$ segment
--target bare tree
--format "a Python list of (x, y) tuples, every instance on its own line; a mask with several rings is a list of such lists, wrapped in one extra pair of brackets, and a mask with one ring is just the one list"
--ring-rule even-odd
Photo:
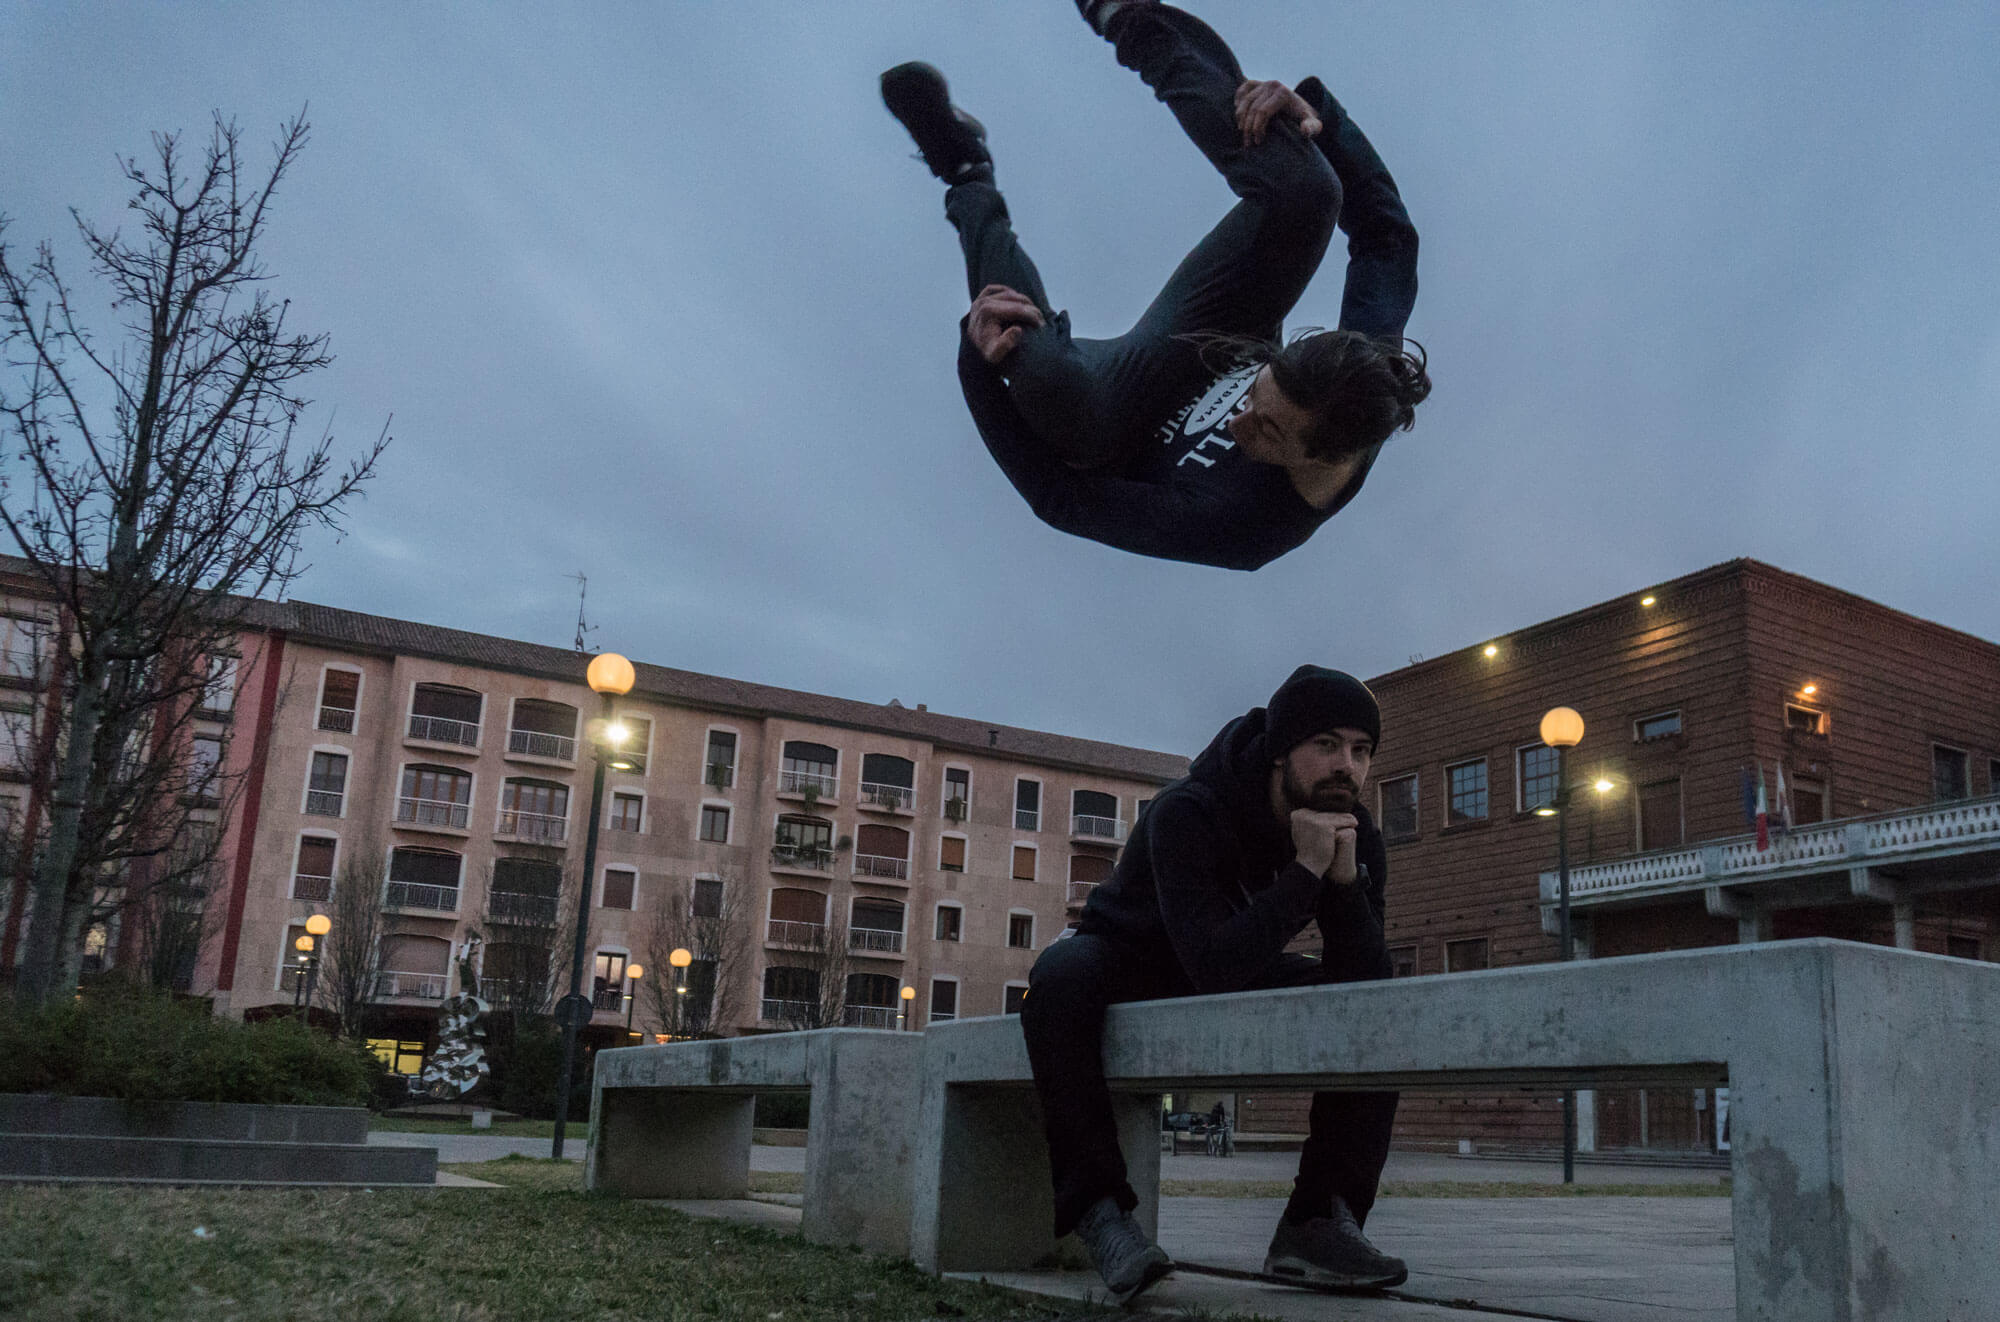
[[(756, 942), (745, 885), (728, 874), (671, 883), (654, 912), (644, 941), (646, 967), (655, 975), (643, 980), (646, 1005), (661, 1031), (675, 1038), (721, 1036), (737, 1016), (736, 996)], [(672, 951), (683, 948), (693, 957), (682, 981), (670, 964)]]
[(336, 1017), (340, 1034), (354, 1038), (362, 1033), (381, 971), (381, 948), (389, 926), (382, 907), (385, 870), (380, 843), (365, 841), (350, 849), (335, 882), (328, 908), (331, 930), (321, 941), (313, 1001)]
[(163, 991), (191, 991), (193, 975), (203, 947), (219, 928), (222, 907), (208, 902), (218, 891), (218, 833), (210, 823), (196, 821), (166, 854), (157, 859), (134, 859), (120, 884), (102, 888), (96, 904), (99, 910), (115, 910), (119, 935), (120, 963), (137, 979)]
[(240, 160), (238, 129), (218, 116), (201, 151), (183, 151), (178, 135), (154, 135), (152, 164), (123, 158), (137, 235), (75, 219), (85, 253), (127, 335), (124, 349), (106, 350), (84, 325), (81, 296), (63, 279), (48, 243), (23, 267), (0, 242), (0, 332), (9, 376), (0, 383), (0, 520), (58, 612), (60, 714), (36, 740), (47, 769), (49, 822), (38, 848), (17, 992), (35, 1004), (73, 979), (99, 891), (128, 860), (157, 858), (173, 846), (190, 800), (216, 782), (218, 759), (192, 725), (245, 623), (253, 598), (278, 594), (298, 575), (300, 538), (314, 526), (334, 526), (387, 445), (386, 433), (343, 469), (335, 462), (331, 437), (293, 444), (307, 402), (298, 383), (329, 362), (326, 335), (288, 332), (285, 304), (260, 288), (267, 276), (256, 253), (277, 188), (308, 137), (302, 117), (281, 126), (269, 172), (259, 176)]
[(564, 860), (562, 851), (537, 849), (497, 860), (486, 869), (486, 913), (472, 931), (484, 945), (477, 991), (495, 1014), (513, 1019), (550, 1014), (559, 989), (566, 986), (574, 939), (578, 890), (581, 884), (580, 864)]
[(808, 1030), (841, 1025), (843, 1017), (849, 960), (845, 919), (837, 908), (825, 924), (794, 924), (808, 929), (787, 943), (786, 952), (772, 962), (777, 967), (791, 971), (780, 975), (777, 996), (767, 997), (766, 1016), (790, 1029)]

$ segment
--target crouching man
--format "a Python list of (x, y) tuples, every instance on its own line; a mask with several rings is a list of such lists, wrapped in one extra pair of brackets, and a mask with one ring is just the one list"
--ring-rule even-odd
[[(1055, 1234), (1079, 1233), (1115, 1301), (1125, 1302), (1172, 1269), (1167, 1254), (1147, 1239), (1137, 1222), (1103, 1067), (1103, 1026), (1108, 1005), (1127, 1001), (1386, 978), (1392, 972), (1382, 933), (1386, 860), (1381, 835), (1360, 800), (1380, 733), (1379, 709), (1371, 690), (1348, 673), (1303, 665), (1260, 707), (1225, 725), (1181, 780), (1163, 789), (1138, 822), (1111, 878), (1093, 890), (1077, 932), (1044, 950), (1032, 970), (1021, 1021), (1045, 1118), (1054, 1186)], [(1397, 1098), (1393, 1093), (1316, 1093), (1295, 1185), (1263, 1266), (1266, 1274), (1308, 1285), (1383, 1289), (1407, 1278), (1405, 1263), (1380, 1252), (1362, 1233), (1387, 1155)], [(1321, 960), (1284, 952), (1286, 944), (1316, 917), (1325, 941)]]

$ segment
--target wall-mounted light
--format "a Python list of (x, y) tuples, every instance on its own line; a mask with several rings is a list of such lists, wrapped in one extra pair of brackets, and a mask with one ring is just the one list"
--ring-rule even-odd
[(1640, 600), (1641, 606), (1650, 608), (1656, 604), (1657, 598), (1651, 594), (1643, 596)]
[(1483, 649), (1483, 654), (1486, 658), (1491, 659), (1497, 656), (1499, 650), (1495, 644), (1488, 644)]
[(1817, 684), (1809, 683), (1802, 687), (1801, 691), (1801, 695), (1809, 698), (1813, 696), (1817, 693)]

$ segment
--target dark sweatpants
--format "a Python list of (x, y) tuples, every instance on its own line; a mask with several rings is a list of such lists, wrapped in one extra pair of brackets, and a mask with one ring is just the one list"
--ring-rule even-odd
[[(1110, 1004), (1189, 994), (1174, 962), (1104, 937), (1080, 933), (1053, 943), (1036, 961), (1020, 1015), (1044, 1117), (1055, 1193), (1055, 1234), (1068, 1234), (1091, 1204), (1109, 1194), (1128, 1210), (1136, 1205), (1120, 1148), (1102, 1061), (1104, 1016)], [(1291, 1219), (1330, 1215), (1333, 1196), (1339, 1195), (1364, 1225), (1388, 1154), (1397, 1100), (1396, 1093), (1319, 1092), (1311, 1105), (1309, 1131), (1286, 1216)], [(1379, 979), (1390, 975), (1387, 967), (1348, 968), (1287, 954), (1250, 990)]]
[(1115, 27), (1117, 60), (1140, 74), (1241, 200), (1186, 257), (1136, 325), (1123, 336), (1104, 340), (1071, 338), (1067, 316), (1055, 313), (1036, 269), (1013, 232), (1002, 195), (989, 181), (958, 184), (946, 194), (946, 214), (959, 231), (972, 296), (989, 284), (1006, 285), (1030, 297), (1044, 312), (1045, 324), (1026, 333), (1005, 366), (1012, 401), (1036, 434), (1071, 466), (1093, 467), (1120, 462), (1147, 442), (1167, 412), (1197, 396), (1219, 373), (1212, 354), (1206, 363), (1199, 345), (1175, 337), (1200, 333), (1273, 340), (1319, 266), (1335, 228), (1342, 201), (1342, 184), (1320, 150), (1287, 118), (1274, 121), (1262, 144), (1245, 148), (1235, 122), (1234, 95), (1244, 76), (1228, 46), (1200, 20), (1168, 5), (1136, 7)]

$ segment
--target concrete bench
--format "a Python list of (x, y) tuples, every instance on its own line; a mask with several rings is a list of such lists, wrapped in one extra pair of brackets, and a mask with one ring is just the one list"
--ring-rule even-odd
[[(2000, 966), (1844, 942), (1810, 940), (1327, 987), (1246, 993), (1113, 1007), (1107, 1026), (1106, 1065), (1141, 1223), (1157, 1228), (1159, 1093), (1178, 1086), (1373, 1089), (1729, 1085), (1738, 1321), (1990, 1317), (2000, 1293)], [(1054, 1253), (1046, 1150), (1025, 1048), (1013, 1018), (941, 1024), (925, 1032), (909, 1253), (932, 1272), (1029, 1268)]]
[(897, 1257), (908, 1256), (911, 1176), (921, 1034), (880, 1030), (831, 1029), (602, 1051), (595, 1058), (585, 1186), (623, 1196), (669, 1199), (740, 1199), (748, 1196), (754, 1102), (757, 1093), (810, 1093), (812, 1100), (807, 1136), (802, 1232), (816, 1242), (856, 1246)]

